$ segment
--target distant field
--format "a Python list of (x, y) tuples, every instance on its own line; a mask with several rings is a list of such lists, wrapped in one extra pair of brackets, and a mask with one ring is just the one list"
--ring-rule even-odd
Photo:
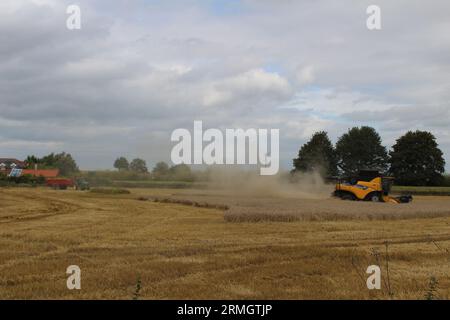
[[(165, 198), (189, 192), (201, 197), (205, 190), (131, 189), (131, 194), (101, 194), (69, 190), (58, 191), (41, 188), (0, 188), (0, 299), (130, 299), (135, 295), (138, 279), (142, 287), (137, 296), (142, 299), (422, 299), (430, 292), (429, 280), (433, 277), (438, 281), (433, 298), (450, 299), (450, 217), (443, 217), (397, 220), (355, 220), (240, 223), (225, 222), (223, 210), (185, 205), (138, 200), (147, 197)], [(382, 267), (382, 290), (369, 291), (366, 286), (366, 267), (376, 263)], [(66, 287), (66, 267), (74, 263), (82, 269), (81, 291), (69, 291)], [(386, 263), (389, 263), (390, 294), (387, 289)], [(418, 198), (418, 202), (434, 201), (432, 197)], [(228, 195), (216, 194), (217, 199), (223, 201)], [(336, 207), (345, 202), (335, 202)]]
[(414, 195), (427, 195), (446, 196), (450, 196), (450, 187), (424, 187), (420, 186), (416, 187), (412, 186), (394, 186), (392, 190), (393, 192), (398, 193), (406, 193)]

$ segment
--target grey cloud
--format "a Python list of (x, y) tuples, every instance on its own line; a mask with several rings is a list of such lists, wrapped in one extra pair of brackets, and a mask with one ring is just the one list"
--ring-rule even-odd
[(410, 126), (435, 131), (448, 156), (450, 152), (448, 129), (450, 90), (450, 44), (448, 16), (450, 2), (439, 0), (425, 6), (419, 1), (377, 1), (382, 8), (383, 30), (370, 33), (365, 27), (365, 8), (372, 2), (298, 1), (243, 1), (230, 13), (215, 12), (201, 1), (130, 2), (114, 1), (79, 1), (82, 8), (82, 30), (72, 32), (65, 28), (65, 6), (71, 2), (47, 0), (48, 5), (37, 5), (36, 1), (4, 0), (1, 9), (19, 8), (11, 14), (6, 10), (0, 10), (0, 142), (5, 156), (22, 156), (28, 153), (67, 150), (77, 154), (82, 165), (88, 167), (109, 167), (117, 154), (143, 155), (152, 162), (168, 153), (167, 145), (172, 130), (181, 127), (191, 128), (194, 119), (204, 120), (207, 125), (222, 128), (237, 126), (271, 126), (281, 128), (283, 153), (287, 164), (314, 130), (328, 130), (333, 139), (352, 125), (373, 124), (383, 132), (383, 138), (390, 142)]

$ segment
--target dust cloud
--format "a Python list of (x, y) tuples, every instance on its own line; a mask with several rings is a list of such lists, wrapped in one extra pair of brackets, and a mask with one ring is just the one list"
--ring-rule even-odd
[(252, 196), (306, 199), (325, 199), (330, 197), (333, 187), (325, 183), (321, 176), (318, 172), (292, 174), (288, 172), (281, 173), (273, 176), (263, 176), (259, 175), (259, 171), (243, 170), (228, 168), (212, 168), (209, 173), (210, 189), (215, 190), (219, 189), (233, 195)]

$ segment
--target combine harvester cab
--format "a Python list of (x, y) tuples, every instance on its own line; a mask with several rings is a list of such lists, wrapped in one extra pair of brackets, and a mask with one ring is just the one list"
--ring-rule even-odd
[(334, 196), (346, 200), (354, 200), (391, 203), (399, 204), (400, 203), (408, 203), (412, 201), (412, 195), (405, 195), (398, 197), (391, 197), (389, 194), (395, 178), (389, 177), (383, 177), (378, 171), (366, 170), (361, 170), (356, 178), (355, 177), (344, 179), (339, 179), (335, 187)]

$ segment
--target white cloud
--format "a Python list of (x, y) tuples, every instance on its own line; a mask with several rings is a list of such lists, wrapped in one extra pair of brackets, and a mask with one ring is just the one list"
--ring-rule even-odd
[(214, 82), (213, 85), (208, 88), (204, 97), (204, 102), (206, 106), (223, 105), (226, 103), (231, 104), (236, 104), (240, 101), (249, 97), (252, 98), (264, 97), (268, 99), (277, 99), (282, 100), (290, 97), (291, 93), (291, 88), (289, 82), (278, 74), (267, 72), (261, 69), (253, 69), (237, 75)]

